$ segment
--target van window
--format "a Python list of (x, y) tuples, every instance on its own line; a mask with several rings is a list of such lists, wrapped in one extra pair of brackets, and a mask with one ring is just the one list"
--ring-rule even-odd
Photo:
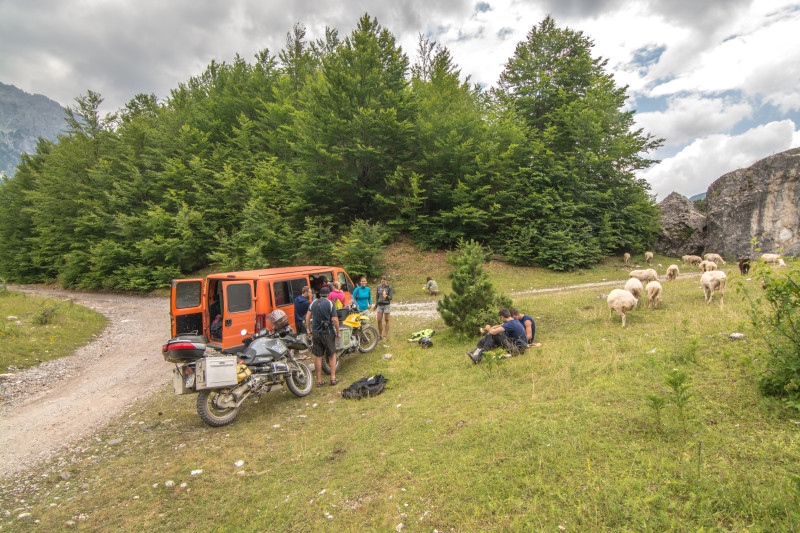
[(338, 272), (338, 281), (341, 287), (343, 292), (353, 292), (354, 286), (344, 272)]
[(252, 309), (252, 289), (250, 284), (230, 284), (225, 287), (227, 310), (230, 313), (236, 313), (248, 311)]
[(290, 280), (273, 282), (273, 290), (275, 298), (275, 307), (285, 307), (283, 306), (293, 305), (295, 298), (301, 294), (302, 288), (308, 284), (306, 278), (297, 278)]
[(194, 308), (200, 306), (202, 285), (202, 281), (194, 281), (190, 282), (180, 282), (176, 284), (175, 291), (175, 307), (178, 309)]

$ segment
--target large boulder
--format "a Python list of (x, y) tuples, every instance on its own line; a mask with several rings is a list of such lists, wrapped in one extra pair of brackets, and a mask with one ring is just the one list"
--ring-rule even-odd
[[(784, 255), (800, 256), (800, 218), (798, 208), (800, 204), (800, 148), (795, 148), (758, 161), (749, 168), (737, 170), (724, 175), (710, 185), (706, 196), (707, 218), (705, 244), (705, 251), (718, 253), (733, 258), (752, 254), (753, 248), (758, 247), (763, 252), (776, 252), (781, 250)], [(757, 242), (754, 247), (751, 241), (755, 238)]]
[(674, 257), (678, 257), (688, 254), (700, 254), (704, 248), (706, 218), (688, 198), (677, 193), (673, 192), (660, 203), (662, 231), (655, 246), (655, 250), (661, 254)]

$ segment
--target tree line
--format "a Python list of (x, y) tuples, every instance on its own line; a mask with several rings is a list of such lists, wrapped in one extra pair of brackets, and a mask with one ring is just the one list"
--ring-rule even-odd
[(250, 63), (237, 56), (230, 64), (211, 62), (203, 73), (181, 84), (162, 102), (153, 95), (139, 94), (114, 114), (100, 115), (101, 95), (89, 90), (66, 113), (67, 132), (55, 142), (40, 140), (33, 154), (24, 154), (15, 175), (0, 184), (0, 275), (11, 281), (30, 283), (56, 280), (69, 287), (149, 290), (206, 267), (237, 269), (336, 261), (360, 273), (373, 274), (375, 251), (391, 235), (404, 234), (426, 249), (447, 248), (464, 239), (477, 240), (514, 263), (566, 270), (587, 267), (613, 252), (643, 250), (658, 234), (660, 217), (647, 185), (633, 173), (654, 163), (645, 155), (661, 142), (633, 125), (633, 111), (626, 108), (626, 88), (617, 86), (603, 59), (592, 55), (593, 42), (580, 31), (560, 27), (548, 16), (519, 43), (494, 89), (484, 90), (463, 77), (449, 50), (421, 36), (413, 64), (388, 30), (366, 13), (349, 36), (328, 28), (323, 39), (309, 40), (302, 24), (295, 25), (276, 57), (264, 49)]

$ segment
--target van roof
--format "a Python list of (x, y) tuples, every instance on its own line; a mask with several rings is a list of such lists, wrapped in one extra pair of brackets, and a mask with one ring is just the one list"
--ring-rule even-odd
[(308, 274), (323, 271), (329, 271), (335, 269), (341, 269), (341, 267), (323, 266), (300, 266), (298, 267), (287, 267), (244, 271), (230, 272), (211, 274), (206, 277), (209, 279), (246, 279), (279, 277), (288, 274)]

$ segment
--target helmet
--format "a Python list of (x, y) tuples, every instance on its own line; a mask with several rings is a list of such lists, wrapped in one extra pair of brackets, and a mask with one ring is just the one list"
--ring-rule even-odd
[(431, 338), (426, 336), (427, 337), (422, 337), (418, 342), (419, 346), (423, 348), (429, 348), (433, 346), (433, 343)]

